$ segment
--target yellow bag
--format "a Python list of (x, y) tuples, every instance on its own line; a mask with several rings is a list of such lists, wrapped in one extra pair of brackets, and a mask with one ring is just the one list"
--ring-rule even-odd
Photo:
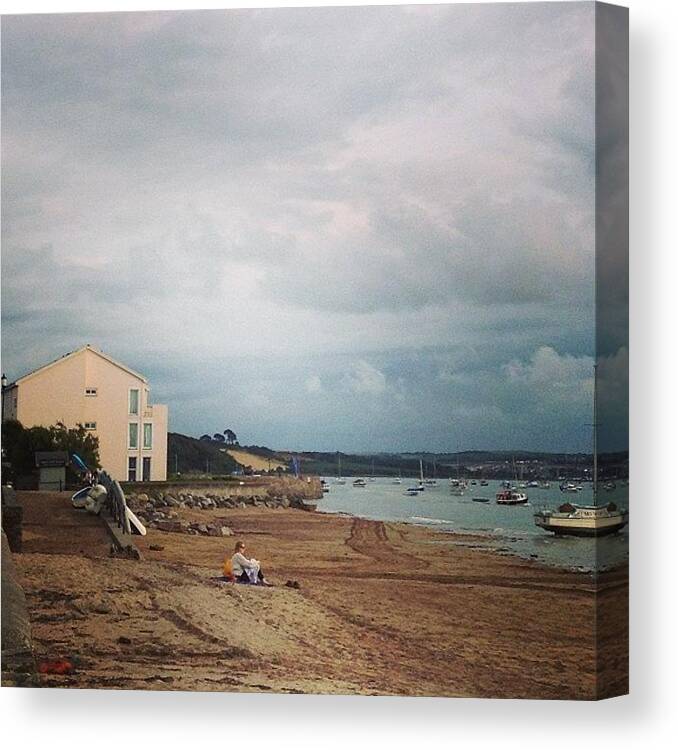
[(232, 562), (231, 557), (226, 556), (224, 560), (223, 567), (223, 574), (226, 579), (231, 581), (235, 580), (233, 572)]

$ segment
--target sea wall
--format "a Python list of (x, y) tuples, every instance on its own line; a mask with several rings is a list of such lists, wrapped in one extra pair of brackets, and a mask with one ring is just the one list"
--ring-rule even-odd
[(203, 480), (194, 480), (163, 482), (152, 482), (120, 483), (126, 495), (135, 495), (144, 494), (151, 498), (157, 498), (167, 494), (173, 496), (184, 495), (242, 499), (246, 502), (257, 497), (263, 501), (286, 498), (291, 502), (295, 499), (319, 499), (323, 496), (319, 477), (298, 478), (287, 476), (277, 477), (258, 477), (252, 478), (244, 477), (240, 480), (217, 481)]
[(319, 479), (303, 480), (285, 477), (238, 483), (228, 482), (223, 484), (213, 483), (163, 483), (161, 488), (157, 483), (150, 487), (138, 484), (128, 485), (125, 491), (128, 506), (145, 526), (165, 531), (214, 536), (228, 536), (232, 531), (221, 522), (207, 523), (196, 522), (186, 523), (180, 519), (179, 511), (182, 507), (197, 510), (212, 510), (222, 508), (243, 508), (248, 505), (271, 508), (296, 508), (304, 510), (315, 510), (315, 501), (323, 495)]

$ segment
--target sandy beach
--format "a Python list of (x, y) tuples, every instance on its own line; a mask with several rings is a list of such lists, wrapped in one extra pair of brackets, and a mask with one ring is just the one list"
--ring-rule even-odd
[[(18, 493), (25, 507), (23, 552), (14, 556), (28, 602), (37, 660), (68, 658), (75, 668), (70, 675), (40, 675), (42, 685), (87, 688), (206, 690), (570, 699), (589, 699), (627, 692), (628, 628), (626, 568), (598, 576), (546, 568), (530, 561), (457, 544), (461, 537), (411, 525), (379, 522), (291, 509), (250, 508), (203, 510), (179, 509), (181, 520), (222, 523), (233, 530), (233, 537), (204, 537), (150, 530), (146, 537), (134, 537), (144, 559), (137, 561), (111, 557), (109, 540), (99, 520), (72, 509), (67, 494)], [(231, 553), (235, 538), (246, 540), (248, 554), (261, 560), (273, 589), (230, 584), (219, 581), (223, 556)], [(299, 591), (282, 586), (289, 579), (300, 581)]]

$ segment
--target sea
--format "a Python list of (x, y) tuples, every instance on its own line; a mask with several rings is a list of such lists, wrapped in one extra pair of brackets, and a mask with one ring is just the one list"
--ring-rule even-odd
[[(529, 488), (519, 490), (528, 494), (528, 504), (519, 506), (496, 505), (495, 495), (501, 488), (501, 481), (490, 480), (487, 486), (469, 484), (462, 496), (452, 496), (447, 479), (439, 480), (414, 497), (405, 495), (407, 488), (419, 484), (416, 478), (403, 478), (402, 484), (394, 484), (392, 478), (379, 477), (362, 488), (352, 486), (353, 477), (347, 477), (345, 485), (335, 484), (334, 478), (326, 477), (330, 489), (319, 502), (317, 511), (344, 514), (374, 520), (403, 522), (427, 527), (449, 533), (449, 543), (489, 549), (500, 553), (535, 560), (546, 565), (575, 571), (598, 572), (615, 567), (627, 561), (629, 538), (628, 525), (617, 534), (601, 538), (559, 537), (536, 526), (533, 517), (534, 512), (543, 508), (554, 510), (565, 501), (580, 504), (593, 504), (593, 489), (587, 482), (578, 493), (562, 493), (557, 482), (552, 482), (550, 488)], [(598, 503), (615, 502), (620, 508), (628, 508), (628, 485), (618, 484), (614, 490), (599, 489)], [(490, 498), (488, 503), (473, 502), (474, 497)], [(461, 538), (455, 539), (455, 534), (473, 535), (473, 540)]]

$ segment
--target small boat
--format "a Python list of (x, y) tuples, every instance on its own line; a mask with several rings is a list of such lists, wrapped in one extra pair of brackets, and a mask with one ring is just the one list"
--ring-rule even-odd
[(496, 503), (502, 505), (519, 505), (528, 503), (528, 498), (527, 494), (513, 490), (506, 489), (501, 491), (496, 494)]
[(623, 528), (628, 522), (628, 512), (618, 509), (614, 502), (604, 506), (587, 506), (564, 503), (556, 511), (542, 510), (534, 514), (535, 525), (559, 535), (596, 537), (614, 534)]
[(394, 477), (392, 481), (392, 484), (397, 485), (401, 485), (402, 483), (402, 479), (401, 472), (399, 472), (399, 476), (398, 477)]
[(323, 479), (321, 479), (321, 488), (323, 493), (329, 493), (330, 489), (329, 483), (327, 482)]
[(488, 503), (490, 502), (490, 498), (484, 497), (473, 497), (472, 500), (473, 502), (482, 503)]
[(473, 485), (477, 485), (477, 484), (476, 480), (471, 480), (470, 484)]
[(362, 478), (357, 478), (357, 479), (353, 481), (352, 486), (357, 487), (366, 487), (366, 481)]
[(549, 489), (551, 486), (550, 482), (546, 481), (543, 481), (539, 483), (539, 488), (544, 489)]
[(539, 488), (539, 486), (540, 486), (538, 481), (533, 480), (533, 481), (528, 482), (527, 485), (528, 488)]
[(418, 496), (419, 492), (418, 488), (414, 487), (409, 487), (404, 493), (404, 495), (412, 497), (417, 496)]
[(483, 479), (483, 480), (480, 481), (480, 486), (488, 486), (488, 481)]
[(575, 493), (580, 491), (574, 483), (570, 482), (560, 484), (559, 488), (561, 492), (571, 493)]
[(615, 489), (616, 489), (616, 484), (613, 482), (608, 482), (603, 485), (603, 486), (606, 491), (611, 491)]
[(460, 471), (459, 464), (459, 457), (457, 453), (456, 468), (456, 478), (449, 478), (450, 491), (451, 495), (456, 496), (463, 496), (466, 485), (465, 481), (461, 479), (459, 475)]

